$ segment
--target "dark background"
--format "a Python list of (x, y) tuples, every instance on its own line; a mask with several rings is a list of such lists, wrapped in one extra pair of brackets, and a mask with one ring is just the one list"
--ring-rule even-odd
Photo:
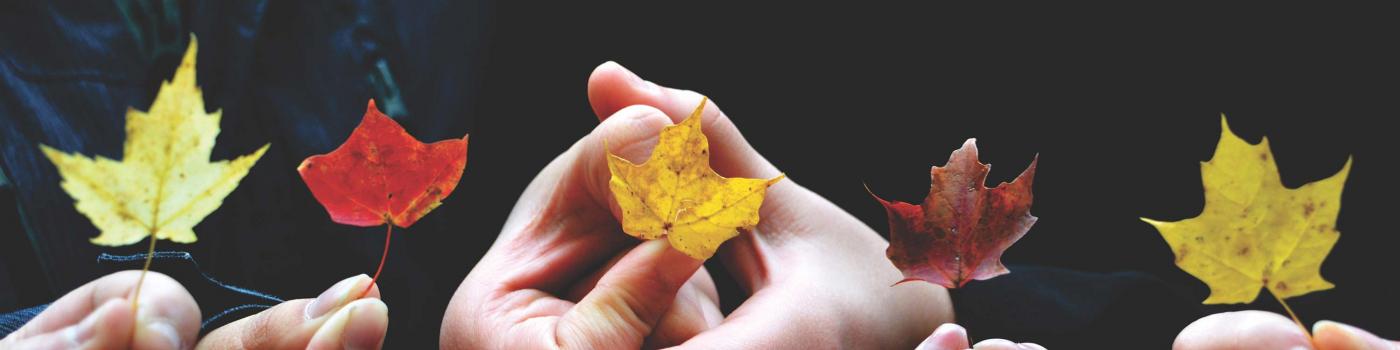
[[(1335, 174), (1350, 155), (1355, 157), (1338, 226), (1343, 235), (1324, 265), (1322, 274), (1339, 287), (1288, 300), (1307, 324), (1325, 318), (1354, 324), (1391, 338), (1400, 338), (1392, 313), (1400, 308), (1389, 255), (1397, 241), (1389, 218), (1397, 188), (1389, 176), (1395, 148), (1388, 124), (1397, 113), (1393, 22), (1374, 9), (1282, 6), (1246, 9), (993, 4), (975, 9), (941, 5), (712, 3), (658, 4), (643, 1), (545, 4), (506, 1), (485, 8), (492, 23), (482, 63), (474, 76), (479, 92), (459, 98), (473, 102), (461, 118), (474, 121), (466, 176), (444, 205), (396, 238), (381, 283), (385, 301), (394, 309), (388, 348), (429, 347), (436, 343), (442, 311), (456, 287), (493, 240), (520, 191), (547, 162), (597, 125), (585, 95), (585, 81), (594, 66), (613, 59), (658, 84), (700, 91), (720, 104), (760, 152), (796, 181), (830, 199), (882, 233), (886, 230), (884, 211), (864, 192), (863, 183), (885, 198), (916, 202), (927, 192), (929, 166), (940, 165), (966, 138), (977, 137), (983, 162), (994, 164), (989, 182), (1008, 181), (1040, 154), (1033, 211), (1041, 220), (1004, 258), (1008, 264), (1044, 265), (1092, 272), (1143, 271), (1166, 281), (1197, 301), (1207, 297), (1207, 286), (1173, 266), (1173, 255), (1156, 231), (1138, 217), (1173, 220), (1197, 216), (1203, 204), (1198, 162), (1209, 159), (1219, 136), (1220, 112), (1227, 114), (1234, 130), (1249, 142), (1268, 135), (1286, 185), (1294, 187)], [(279, 191), (306, 214), (257, 219), (317, 221), (314, 231), (288, 233), (291, 252), (245, 243), (240, 248), (257, 257), (216, 255), (201, 263), (221, 279), (288, 297), (311, 297), (346, 275), (371, 272), (378, 259), (383, 231), (324, 224), (322, 213), (297, 181), (278, 186), (242, 189), (230, 198), (255, 207), (260, 192)], [(249, 175), (287, 179), (301, 154), (266, 159)], [(220, 225), (250, 218), (222, 214), (233, 200), (198, 228), (202, 242), (216, 242)], [(458, 97), (431, 95), (432, 86), (407, 87), (403, 98), (413, 111), (433, 100)], [(461, 128), (438, 129), (408, 121), (405, 127), (423, 139), (452, 137)], [(1208, 306), (1208, 312), (1250, 309), (1283, 311), (1263, 293), (1253, 305)], [(216, 159), (244, 153), (263, 140), (225, 148), (222, 136)], [(729, 309), (741, 301), (740, 291), (721, 281), (723, 303)], [(449, 26), (434, 37), (446, 42), (463, 42), (451, 30), (473, 30)], [(32, 294), (19, 300), (34, 305), (53, 295)], [(1186, 324), (1179, 324), (1152, 341), (1168, 339)], [(8, 206), (0, 218), (17, 220)], [(976, 338), (1000, 336), (971, 330)], [(1082, 345), (1109, 344), (1081, 338)]]
[[(1282, 7), (1231, 9), (1122, 8), (1015, 5), (980, 8), (834, 3), (657, 6), (649, 3), (554, 4), (549, 9), (518, 3), (501, 3), (474, 134), (470, 164), (458, 200), (474, 202), (469, 226), (487, 238), (498, 230), (512, 200), (540, 168), (596, 125), (584, 94), (587, 76), (597, 64), (613, 59), (657, 84), (700, 91), (721, 105), (759, 151), (796, 181), (842, 206), (882, 234), (887, 231), (885, 213), (862, 188), (863, 183), (886, 198), (917, 202), (927, 193), (929, 166), (940, 165), (966, 138), (977, 137), (983, 161), (994, 165), (988, 180), (994, 184), (1012, 178), (1040, 153), (1033, 212), (1041, 221), (1003, 257), (1007, 263), (1054, 266), (1094, 272), (1145, 271), (1183, 289), (1192, 300), (1205, 300), (1209, 288), (1173, 265), (1173, 254), (1158, 233), (1138, 217), (1175, 220), (1196, 216), (1204, 205), (1198, 162), (1210, 159), (1220, 134), (1220, 113), (1226, 113), (1235, 132), (1252, 143), (1268, 135), (1286, 186), (1294, 187), (1335, 174), (1351, 155), (1356, 160), (1344, 194), (1339, 226), (1342, 236), (1321, 271), (1337, 288), (1288, 300), (1306, 324), (1323, 318), (1348, 322), (1392, 338), (1400, 337), (1393, 318), (1400, 305), (1387, 256), (1397, 242), (1390, 215), (1398, 188), (1390, 177), (1395, 147), (1388, 124), (1396, 115), (1394, 54), (1385, 48), (1396, 28), (1365, 9)], [(1206, 307), (1207, 312), (1255, 309), (1284, 312), (1265, 291), (1254, 304)], [(722, 297), (731, 306), (739, 291), (732, 289)]]

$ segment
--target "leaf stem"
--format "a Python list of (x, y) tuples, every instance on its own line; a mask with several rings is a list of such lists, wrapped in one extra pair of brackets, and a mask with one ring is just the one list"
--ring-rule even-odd
[(1311, 333), (1296, 315), (1286, 302), (1275, 292), (1272, 289), (1266, 288), (1269, 292), (1283, 307), (1288, 314), (1292, 319), (1303, 331), (1306, 336), (1307, 334), (1311, 342)]
[(133, 293), (131, 303), (132, 303), (133, 315), (138, 307), (138, 302), (142, 284), (143, 284), (144, 278), (149, 270), (153, 259), (155, 245), (157, 240), (155, 236), (151, 235), (149, 238), (150, 242), (143, 268), (139, 277)]
[(362, 299), (375, 285), (386, 262), (393, 230), (392, 229), (394, 225), (392, 222), (386, 224), (387, 227), (384, 248), (379, 265), (370, 283), (361, 294)]

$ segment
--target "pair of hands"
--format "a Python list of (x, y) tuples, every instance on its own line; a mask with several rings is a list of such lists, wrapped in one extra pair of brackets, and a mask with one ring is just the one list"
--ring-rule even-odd
[[(752, 231), (725, 242), (716, 256), (749, 294), (746, 300), (728, 316), (721, 315), (715, 284), (703, 264), (673, 249), (663, 239), (639, 243), (620, 231), (620, 210), (611, 195), (604, 143), (616, 154), (636, 163), (646, 160), (662, 128), (686, 118), (702, 100), (698, 93), (661, 87), (640, 78), (613, 62), (597, 67), (588, 81), (588, 98), (601, 124), (545, 167), (522, 194), (494, 244), (458, 288), (444, 317), (440, 341), (444, 348), (528, 349), (535, 348), (572, 348), (601, 349), (680, 346), (687, 348), (912, 348), (937, 325), (952, 320), (952, 307), (945, 289), (917, 282), (890, 286), (903, 277), (883, 255), (887, 244), (875, 231), (827, 200), (787, 178), (770, 187), (760, 212), (761, 221)], [(747, 143), (737, 128), (714, 103), (702, 112), (702, 126), (710, 145), (710, 165), (725, 177), (772, 178), (780, 172)]]
[(357, 298), (371, 282), (369, 276), (361, 275), (342, 280), (314, 299), (290, 300), (256, 314), (230, 323), (212, 331), (203, 338), (198, 337), (202, 317), (194, 298), (177, 281), (157, 272), (149, 272), (143, 283), (138, 305), (134, 309), (130, 298), (141, 271), (122, 271), (99, 278), (66, 294), (21, 328), (0, 341), (0, 349), (265, 349), (314, 349), (379, 348), (388, 326), (388, 307), (380, 300), (377, 286), (362, 298)]

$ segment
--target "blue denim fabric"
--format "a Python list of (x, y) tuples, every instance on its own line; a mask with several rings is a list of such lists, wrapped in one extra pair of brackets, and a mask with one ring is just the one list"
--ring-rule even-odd
[(4, 314), (0, 314), (0, 339), (17, 330), (48, 307), (48, 304), (44, 304)]

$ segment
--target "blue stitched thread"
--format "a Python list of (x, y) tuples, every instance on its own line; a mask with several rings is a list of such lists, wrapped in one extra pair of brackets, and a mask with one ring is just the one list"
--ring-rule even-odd
[[(211, 283), (224, 289), (244, 295), (255, 297), (272, 303), (270, 304), (260, 304), (256, 303), (239, 305), (224, 310), (204, 320), (201, 325), (202, 331), (208, 331), (207, 326), (218, 321), (224, 317), (239, 311), (251, 309), (266, 309), (284, 301), (283, 299), (261, 292), (228, 284), (218, 280), (205, 273), (190, 253), (179, 251), (163, 251), (152, 253), (152, 259), (166, 260), (173, 259), (187, 261), (191, 263), (196, 271), (205, 279)], [(103, 253), (97, 257), (98, 263), (109, 262), (130, 262), (143, 261), (147, 258), (145, 253), (126, 255), (115, 255)]]
[[(245, 304), (228, 308), (204, 320), (201, 325), (201, 330), (206, 332), (209, 325), (219, 321), (223, 317), (243, 310), (254, 309), (266, 309), (284, 301), (283, 299), (261, 292), (224, 283), (208, 275), (200, 268), (198, 263), (189, 252), (173, 251), (164, 251), (151, 254), (153, 259), (167, 260), (171, 259), (188, 261), (201, 276), (212, 284), (224, 289), (240, 294), (257, 298), (270, 302), (272, 304)], [(49, 305), (45, 304), (0, 315), (0, 339), (18, 329), (46, 309)], [(98, 263), (112, 262), (116, 263), (133, 262), (140, 262), (146, 259), (146, 253), (127, 255), (115, 255), (103, 253), (97, 257)]]

